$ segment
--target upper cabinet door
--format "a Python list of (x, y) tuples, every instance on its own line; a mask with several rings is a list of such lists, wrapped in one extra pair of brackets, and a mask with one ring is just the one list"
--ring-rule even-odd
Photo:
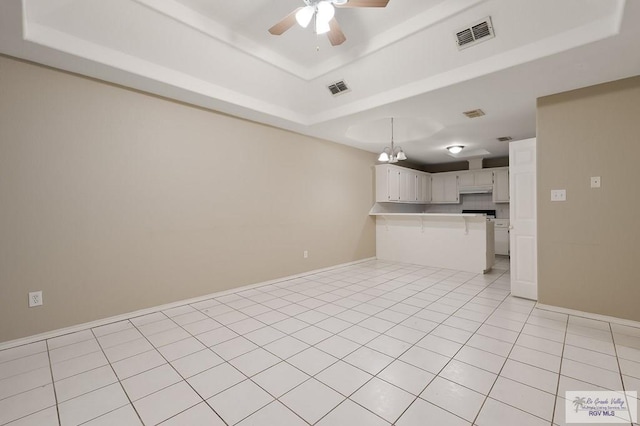
[(493, 188), (493, 203), (510, 203), (509, 190), (509, 169), (500, 169), (493, 172), (493, 181), (494, 179)]
[(476, 187), (483, 186), (488, 186), (490, 187), (493, 183), (493, 174), (491, 170), (472, 170), (468, 171), (458, 172), (458, 184), (460, 188)]
[(388, 201), (400, 201), (400, 195), (401, 176), (400, 171), (390, 168), (388, 170), (388, 177), (387, 181), (388, 189)]
[(432, 203), (459, 203), (458, 178), (456, 173), (439, 173), (431, 175), (432, 188), (431, 195)]
[(458, 179), (459, 179), (458, 183), (460, 187), (470, 187), (475, 185), (475, 180), (474, 173), (470, 171), (467, 171), (463, 172), (459, 172), (458, 175)]
[(416, 182), (417, 186), (416, 189), (417, 197), (417, 201), (423, 203), (431, 203), (431, 175), (424, 173), (420, 173), (416, 175)]
[(388, 164), (375, 165), (376, 189), (375, 187), (376, 202), (424, 203), (428, 203), (431, 197), (430, 195), (431, 187), (429, 174), (424, 172)]
[(493, 172), (490, 170), (484, 170), (480, 171), (474, 171), (474, 181), (476, 186), (491, 186), (493, 183)]
[(400, 201), (407, 202), (416, 202), (416, 183), (415, 179), (416, 173), (408, 169), (402, 169), (399, 171), (400, 181)]

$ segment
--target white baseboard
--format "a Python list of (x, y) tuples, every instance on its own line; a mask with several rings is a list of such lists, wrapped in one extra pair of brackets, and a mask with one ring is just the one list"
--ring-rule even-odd
[(298, 274), (262, 282), (234, 288), (197, 297), (139, 310), (94, 321), (88, 322), (43, 333), (0, 343), (0, 350), (7, 349), (76, 332), (109, 324), (148, 314), (210, 299), (213, 297), (218, 297), (237, 292), (256, 288), (320, 273), (371, 261), (377, 259), (374, 257), (368, 258), (314, 270)]
[(631, 320), (598, 314), (585, 312), (582, 311), (565, 308), (549, 305), (537, 303), (535, 308), (560, 313), (591, 319), (596, 320), (618, 324), (633, 327), (640, 328), (640, 322)]

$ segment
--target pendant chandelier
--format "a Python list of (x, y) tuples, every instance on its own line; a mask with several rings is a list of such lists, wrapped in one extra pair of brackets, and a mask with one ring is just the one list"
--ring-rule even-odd
[(395, 118), (391, 117), (391, 147), (385, 147), (379, 156), (378, 161), (382, 162), (395, 163), (401, 160), (406, 160), (407, 158), (401, 147), (396, 147), (394, 144), (394, 119)]

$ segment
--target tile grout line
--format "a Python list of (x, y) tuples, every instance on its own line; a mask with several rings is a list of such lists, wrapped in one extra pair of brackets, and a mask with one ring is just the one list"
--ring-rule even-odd
[[(129, 395), (126, 391), (111, 362), (107, 356), (101, 342), (100, 342), (93, 329), (90, 329), (100, 348), (104, 357), (107, 360), (108, 364), (116, 379), (120, 388), (126, 397), (140, 422), (144, 425), (144, 423), (141, 417), (133, 403)], [(123, 407), (118, 407), (111, 411), (103, 414), (92, 419), (87, 421), (90, 421), (108, 414)], [(103, 388), (111, 385), (107, 385), (97, 389)], [(98, 390), (95, 389), (91, 391)]]
[(562, 376), (562, 365), (564, 358), (564, 353), (566, 345), (567, 345), (566, 340), (568, 332), (569, 325), (570, 315), (567, 315), (563, 342), (562, 351), (560, 357), (560, 364), (558, 372), (558, 378), (557, 382), (552, 414), (551, 423), (553, 425), (555, 420), (556, 410), (559, 395), (558, 394), (560, 385), (560, 381)]
[(613, 346), (620, 377), (621, 385), (622, 383), (622, 388), (627, 406), (627, 410), (630, 422), (633, 423), (632, 415), (629, 404), (629, 398), (626, 392), (626, 386), (622, 370), (620, 363), (620, 359), (618, 356), (617, 347), (615, 341), (615, 334), (612, 327), (611, 323), (607, 323), (609, 324), (609, 329), (611, 334)]
[(45, 344), (47, 351), (47, 357), (49, 362), (49, 366), (51, 377), (51, 385), (53, 390), (56, 409), (56, 413), (59, 426), (60, 425), (61, 425), (60, 413), (57, 394), (55, 383), (55, 379), (54, 379), (52, 363), (49, 351), (49, 346), (48, 341), (45, 340)]

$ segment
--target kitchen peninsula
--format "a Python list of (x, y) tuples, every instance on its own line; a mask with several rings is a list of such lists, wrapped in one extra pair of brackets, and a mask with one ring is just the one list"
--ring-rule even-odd
[(478, 214), (440, 214), (418, 213), (385, 213), (371, 211), (371, 215), (376, 216), (376, 246), (378, 259), (479, 273), (484, 273), (491, 269), (495, 260), (493, 223), (486, 220), (486, 216)]

